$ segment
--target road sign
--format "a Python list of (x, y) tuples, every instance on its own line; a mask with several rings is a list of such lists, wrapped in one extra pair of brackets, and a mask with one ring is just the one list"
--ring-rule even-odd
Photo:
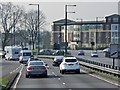
[(110, 57), (115, 58), (119, 57), (118, 56), (118, 52), (119, 48), (118, 49), (118, 44), (110, 44)]

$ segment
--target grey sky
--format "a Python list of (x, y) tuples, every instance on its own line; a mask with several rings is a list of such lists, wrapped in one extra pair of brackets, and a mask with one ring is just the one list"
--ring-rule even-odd
[[(96, 17), (105, 17), (106, 15), (110, 15), (114, 13), (118, 13), (118, 3), (116, 2), (75, 2), (71, 3), (70, 1), (70, 3), (60, 2), (39, 2), (40, 6), (40, 11), (41, 9), (46, 16), (47, 18), (47, 20), (50, 24), (51, 22), (59, 19), (64, 18), (64, 6), (67, 4), (75, 4), (78, 6), (74, 7), (68, 7), (68, 11), (75, 11), (76, 13), (74, 14), (70, 13), (68, 14), (68, 18), (74, 19), (74, 20), (78, 18), (80, 19), (82, 18), (84, 20), (95, 20)], [(15, 4), (23, 5), (24, 6), (26, 10), (33, 9), (37, 9), (37, 7), (35, 6), (31, 6), (27, 4), (31, 3), (35, 3), (33, 2), (16, 2)]]
[[(70, 3), (64, 2), (16, 2), (18, 1), (14, 2), (13, 3), (24, 7), (26, 11), (32, 9), (37, 10), (37, 6), (31, 6), (28, 4), (33, 3), (39, 3), (40, 5), (40, 10), (42, 10), (45, 15), (47, 19), (47, 23), (51, 24), (52, 22), (57, 20), (65, 18), (64, 17), (64, 8), (66, 4), (75, 4), (78, 6), (74, 7), (68, 7), (68, 11), (73, 12), (73, 11), (77, 12), (73, 14), (74, 13), (68, 13), (68, 18), (74, 20), (83, 18), (81, 19), (86, 20), (95, 20), (96, 17), (103, 17), (116, 13), (118, 13), (118, 2), (68, 2)], [(30, 0), (33, 1), (35, 0)]]

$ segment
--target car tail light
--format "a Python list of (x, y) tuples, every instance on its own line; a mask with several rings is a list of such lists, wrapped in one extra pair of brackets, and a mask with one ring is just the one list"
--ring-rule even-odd
[(80, 62), (76, 62), (76, 64), (80, 64)]
[(44, 67), (42, 68), (40, 69), (42, 70), (48, 70)]
[(32, 68), (30, 67), (28, 68), (26, 69), (28, 70), (32, 70)]
[(63, 65), (67, 65), (67, 63), (63, 63)]

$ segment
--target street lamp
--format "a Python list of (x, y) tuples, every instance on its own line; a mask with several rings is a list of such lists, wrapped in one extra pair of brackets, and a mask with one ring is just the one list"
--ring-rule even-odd
[(13, 25), (14, 25), (13, 30), (13, 34), (14, 38), (13, 36), (14, 44), (15, 47), (15, 12), (13, 12)]
[(77, 6), (75, 5), (65, 5), (65, 55), (67, 55), (67, 13), (76, 13), (74, 12), (67, 12), (67, 7), (70, 6)]
[(39, 52), (39, 48), (40, 50), (39, 45), (39, 4), (28, 4), (31, 5), (37, 5), (38, 9), (38, 31), (37, 29), (38, 33), (38, 54)]

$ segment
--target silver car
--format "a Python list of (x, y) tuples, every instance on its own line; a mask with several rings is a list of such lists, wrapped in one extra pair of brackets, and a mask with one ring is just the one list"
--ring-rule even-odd
[(47, 77), (47, 67), (46, 67), (44, 62), (42, 61), (30, 61), (27, 66), (26, 71), (26, 78), (28, 78), (34, 76), (39, 76), (44, 75), (42, 76)]

